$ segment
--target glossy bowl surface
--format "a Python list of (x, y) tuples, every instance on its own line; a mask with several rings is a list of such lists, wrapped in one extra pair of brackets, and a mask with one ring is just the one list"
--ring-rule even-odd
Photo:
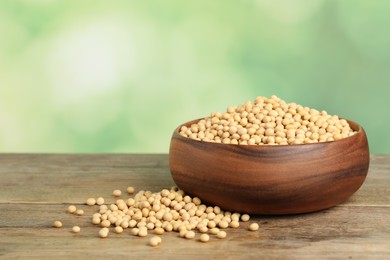
[[(362, 186), (367, 174), (369, 166), (369, 149), (366, 135), (364, 129), (354, 122), (347, 120), (350, 125), (357, 133), (352, 136), (336, 141), (310, 144), (292, 145), (240, 145), (213, 143), (194, 140), (181, 136), (178, 131), (181, 125), (173, 133), (170, 146), (169, 161), (171, 174), (177, 186), (189, 194), (198, 197), (207, 203), (217, 205), (226, 210), (258, 214), (268, 214), (275, 215), (305, 213), (328, 208), (345, 201)], [(183, 124), (189, 126), (200, 119)]]

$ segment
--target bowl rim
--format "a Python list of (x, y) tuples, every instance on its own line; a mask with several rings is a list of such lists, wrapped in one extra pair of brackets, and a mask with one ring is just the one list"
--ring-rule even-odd
[(337, 140), (321, 142), (313, 143), (300, 144), (274, 145), (265, 144), (261, 145), (256, 144), (254, 145), (227, 144), (223, 143), (212, 142), (200, 140), (196, 140), (191, 138), (180, 135), (179, 131), (182, 126), (188, 126), (194, 123), (198, 122), (206, 117), (203, 117), (182, 123), (182, 124), (175, 128), (174, 132), (172, 137), (179, 138), (180, 140), (187, 141), (194, 143), (199, 143), (207, 145), (220, 145), (228, 147), (229, 146), (242, 147), (251, 148), (249, 149), (256, 148), (266, 149), (273, 148), (300, 147), (304, 147), (316, 145), (325, 145), (325, 144), (345, 142), (355, 138), (362, 134), (365, 136), (365, 131), (362, 126), (355, 122), (351, 120), (343, 118), (339, 118), (346, 120), (350, 126), (356, 133), (350, 136)]

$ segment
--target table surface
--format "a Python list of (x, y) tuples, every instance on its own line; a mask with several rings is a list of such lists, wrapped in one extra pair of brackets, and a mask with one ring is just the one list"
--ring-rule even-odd
[[(129, 185), (139, 189), (154, 191), (175, 186), (168, 169), (168, 155), (108, 154), (77, 155), (67, 154), (0, 154), (0, 258), (75, 259), (98, 258), (162, 258), (221, 258), (234, 259), (238, 258), (295, 259), (309, 258), (378, 259), (390, 259), (390, 156), (382, 155), (371, 155), (369, 172), (365, 183), (348, 201), (329, 209), (313, 213), (287, 216), (252, 216), (251, 221), (259, 223), (260, 229), (256, 232), (249, 232), (246, 228), (248, 223), (244, 223), (237, 229), (227, 229), (228, 237), (222, 240), (212, 237), (208, 243), (202, 243), (196, 240), (187, 240), (180, 238), (176, 232), (164, 233), (162, 244), (155, 248), (148, 246), (148, 238), (133, 237), (128, 229), (121, 234), (110, 233), (109, 238), (103, 239), (98, 237), (99, 228), (90, 223), (92, 214), (97, 211), (98, 206), (85, 206), (86, 198), (104, 196), (107, 202), (115, 202), (112, 191), (119, 188), (124, 192)], [(77, 216), (66, 212), (67, 206), (73, 204), (85, 210), (85, 216)], [(51, 227), (54, 220), (61, 220), (64, 226), (59, 229)], [(77, 234), (71, 233), (71, 227), (75, 225), (81, 226), (81, 232)], [(122, 198), (128, 198), (127, 192)]]

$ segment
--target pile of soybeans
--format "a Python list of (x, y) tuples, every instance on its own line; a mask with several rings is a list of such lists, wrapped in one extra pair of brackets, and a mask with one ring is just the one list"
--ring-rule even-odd
[(282, 145), (303, 144), (333, 141), (348, 137), (356, 133), (345, 119), (341, 119), (335, 115), (330, 115), (325, 111), (321, 111), (293, 103), (287, 103), (274, 95), (269, 98), (259, 96), (253, 102), (249, 101), (241, 105), (235, 107), (229, 106), (225, 113), (214, 112), (209, 116), (189, 126), (182, 126), (179, 132), (182, 136), (196, 140), (202, 141), (228, 144), (251, 145)]
[[(97, 233), (100, 238), (104, 238), (108, 237), (110, 232), (121, 233), (128, 229), (134, 236), (145, 237), (151, 234), (149, 241), (149, 245), (154, 247), (159, 245), (162, 241), (161, 236), (166, 232), (178, 232), (181, 237), (188, 239), (196, 239), (201, 242), (208, 242), (213, 235), (217, 239), (223, 239), (227, 237), (226, 229), (231, 228), (240, 228), (240, 222), (247, 222), (251, 217), (247, 214), (234, 213), (222, 210), (217, 206), (205, 206), (198, 197), (190, 197), (176, 187), (169, 189), (164, 189), (159, 192), (144, 191), (140, 191), (132, 197), (125, 199), (117, 199), (115, 203), (106, 205), (103, 197), (86, 199), (86, 204), (89, 206), (99, 205), (98, 211), (91, 216), (91, 223), (101, 228)], [(84, 211), (74, 205), (70, 205), (67, 210), (69, 214), (83, 215)], [(258, 223), (250, 223), (247, 228), (251, 231), (255, 231), (259, 229)], [(62, 221), (56, 220), (52, 225), (57, 228), (62, 228)], [(72, 226), (72, 232), (77, 233), (81, 232), (80, 226)], [(113, 195), (118, 198), (123, 193), (119, 190), (114, 190)], [(134, 187), (127, 187), (128, 194), (134, 194)]]

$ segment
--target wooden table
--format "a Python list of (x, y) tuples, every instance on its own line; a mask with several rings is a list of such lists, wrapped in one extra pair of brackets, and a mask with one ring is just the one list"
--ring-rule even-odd
[[(250, 232), (245, 229), (247, 222), (238, 229), (229, 229), (227, 238), (223, 240), (213, 238), (207, 243), (179, 238), (177, 233), (164, 233), (162, 244), (156, 248), (148, 247), (148, 238), (133, 237), (127, 228), (123, 234), (115, 234), (111, 232), (108, 238), (102, 239), (97, 236), (99, 228), (90, 223), (90, 216), (97, 211), (97, 206), (86, 206), (86, 198), (102, 196), (110, 202), (115, 202), (112, 192), (116, 188), (125, 191), (126, 187), (131, 185), (139, 189), (157, 191), (174, 185), (169, 172), (167, 155), (124, 155), (120, 154), (78, 155), (36, 154), (0, 154), (0, 258), (26, 258), (47, 259), (70, 258), (74, 259), (97, 258), (160, 258), (203, 259), (207, 258), (234, 259), (238, 258), (297, 259), (339, 258), (344, 259), (390, 259), (390, 156), (380, 155), (372, 155), (368, 177), (360, 190), (344, 203), (330, 209), (314, 213), (290, 216), (253, 216), (251, 220), (259, 223), (261, 229), (257, 232)], [(85, 210), (85, 216), (77, 216), (67, 213), (66, 209), (69, 204), (75, 204)], [(52, 227), (53, 221), (58, 219), (63, 222), (63, 228), (57, 229)], [(70, 232), (72, 225), (81, 225), (81, 233), (75, 234)]]

